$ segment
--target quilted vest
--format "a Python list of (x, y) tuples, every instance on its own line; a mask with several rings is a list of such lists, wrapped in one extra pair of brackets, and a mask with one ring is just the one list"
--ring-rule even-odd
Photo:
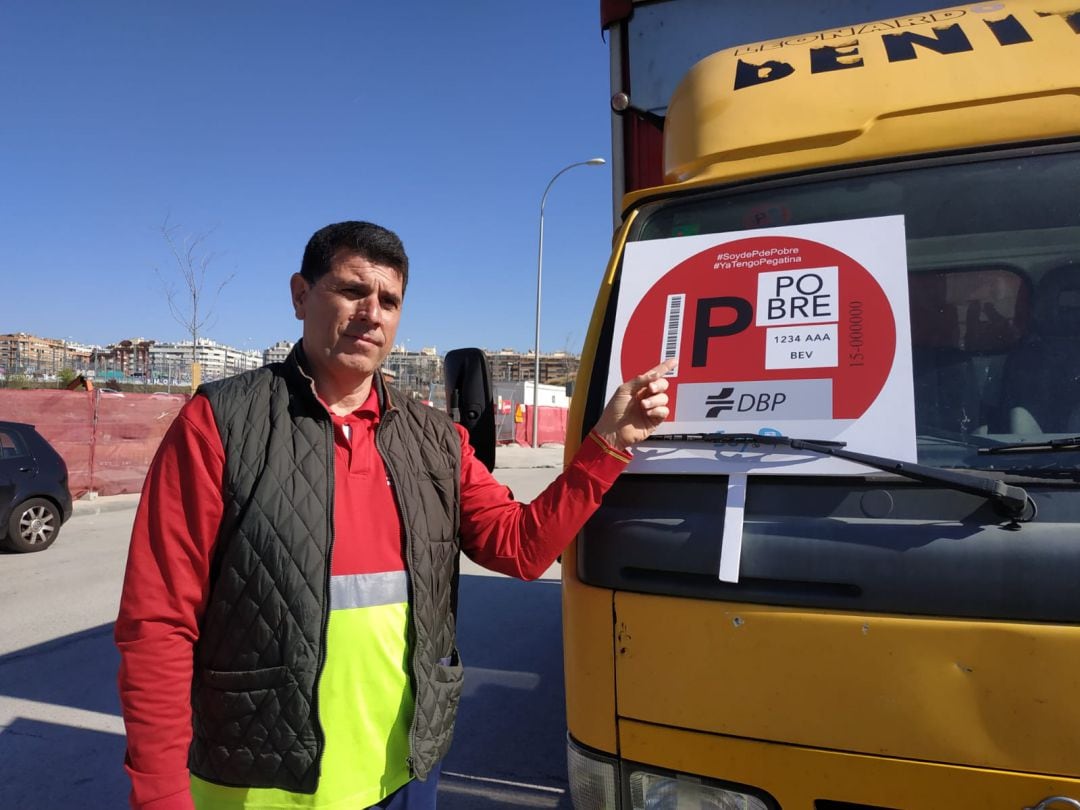
[[(203, 386), (199, 391), (209, 399), (225, 452), (224, 513), (212, 562), (210, 594), (195, 650), (192, 690), (193, 736), (189, 754), (190, 772), (210, 782), (239, 787), (272, 787), (308, 794), (316, 790), (324, 738), (318, 715), (318, 682), (325, 658), (325, 638), (329, 609), (330, 558), (334, 539), (333, 507), (334, 463), (332, 424), (301, 367), (302, 349), (299, 343), (286, 361)], [(405, 398), (375, 377), (382, 413), (375, 440), (390, 477), (403, 526), (410, 601), (409, 643), (415, 710), (410, 731), (410, 768), (423, 779), (449, 748), (463, 678), (454, 633), (458, 577), (460, 478), (460, 442), (449, 416)]]

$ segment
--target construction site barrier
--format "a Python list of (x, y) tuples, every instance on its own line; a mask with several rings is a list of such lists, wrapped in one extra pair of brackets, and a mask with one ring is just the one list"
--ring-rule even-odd
[(90, 492), (105, 495), (139, 492), (150, 463), (165, 432), (189, 397), (184, 394), (156, 394), (122, 393), (98, 389), (91, 391), (43, 390), (5, 390), (0, 390), (0, 420), (31, 423), (63, 458), (68, 468), (70, 492), (76, 499)]
[[(496, 413), (496, 439), (498, 443), (505, 444), (515, 443), (529, 447), (532, 443), (532, 406), (519, 403), (509, 403), (502, 413)], [(538, 410), (538, 425), (537, 430), (540, 444), (554, 443), (565, 444), (568, 409), (554, 406), (540, 406)]]
[[(70, 490), (75, 499), (90, 493), (109, 495), (139, 492), (151, 461), (165, 432), (189, 397), (185, 394), (163, 394), (122, 393), (99, 389), (91, 391), (0, 389), (0, 420), (31, 423), (63, 458), (68, 468)], [(496, 417), (497, 442), (532, 445), (532, 406), (516, 404), (514, 408)], [(540, 405), (538, 424), (539, 444), (565, 444), (568, 409)]]

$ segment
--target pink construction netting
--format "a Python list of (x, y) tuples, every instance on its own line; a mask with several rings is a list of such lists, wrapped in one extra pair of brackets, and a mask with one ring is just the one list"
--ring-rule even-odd
[[(161, 394), (115, 393), (106, 391), (26, 390), (0, 390), (0, 420), (33, 424), (65, 460), (69, 473), (69, 487), (75, 499), (91, 491), (104, 495), (139, 492), (150, 463), (165, 432), (189, 396), (185, 394)], [(565, 443), (568, 411), (564, 408), (540, 406), (538, 422), (539, 443)], [(522, 421), (515, 420), (513, 413), (499, 418), (499, 441), (530, 445), (532, 441), (532, 407), (521, 408)]]
[(166, 430), (189, 397), (183, 394), (149, 394), (51, 390), (0, 390), (0, 420), (31, 423), (65, 460), (69, 473), (69, 487), (73, 497), (78, 498), (90, 491), (105, 495), (139, 492), (149, 465)]
[[(537, 429), (539, 444), (554, 443), (563, 444), (565, 440), (567, 425), (568, 409), (549, 406), (540, 406), (538, 410)], [(523, 445), (532, 445), (532, 410), (531, 406), (524, 406), (524, 420), (515, 423), (514, 430), (514, 442)]]

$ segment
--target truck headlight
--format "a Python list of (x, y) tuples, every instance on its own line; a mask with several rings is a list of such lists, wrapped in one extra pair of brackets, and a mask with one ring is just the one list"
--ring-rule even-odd
[(678, 810), (691, 807), (697, 810), (769, 810), (768, 805), (758, 798), (735, 790), (702, 783), (699, 779), (687, 776), (669, 776), (637, 770), (632, 772), (629, 778), (632, 810)]
[(573, 741), (568, 741), (567, 753), (568, 765), (568, 778), (571, 797), (575, 810), (619, 810), (617, 770), (614, 761), (600, 757), (575, 745)]

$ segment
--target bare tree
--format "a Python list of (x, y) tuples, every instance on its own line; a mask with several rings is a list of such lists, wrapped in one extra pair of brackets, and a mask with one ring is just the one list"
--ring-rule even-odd
[(212, 327), (215, 320), (214, 307), (222, 290), (233, 278), (235, 274), (230, 274), (218, 284), (210, 299), (206, 298), (207, 277), (210, 266), (219, 254), (207, 250), (205, 245), (213, 230), (195, 234), (184, 234), (178, 225), (170, 225), (167, 217), (160, 227), (160, 232), (170, 252), (174, 266), (170, 272), (176, 274), (181, 282), (179, 292), (176, 283), (172, 282), (160, 268), (155, 268), (173, 317), (191, 338), (192, 383), (195, 384), (194, 371), (197, 361), (197, 347), (199, 336), (204, 330)]

